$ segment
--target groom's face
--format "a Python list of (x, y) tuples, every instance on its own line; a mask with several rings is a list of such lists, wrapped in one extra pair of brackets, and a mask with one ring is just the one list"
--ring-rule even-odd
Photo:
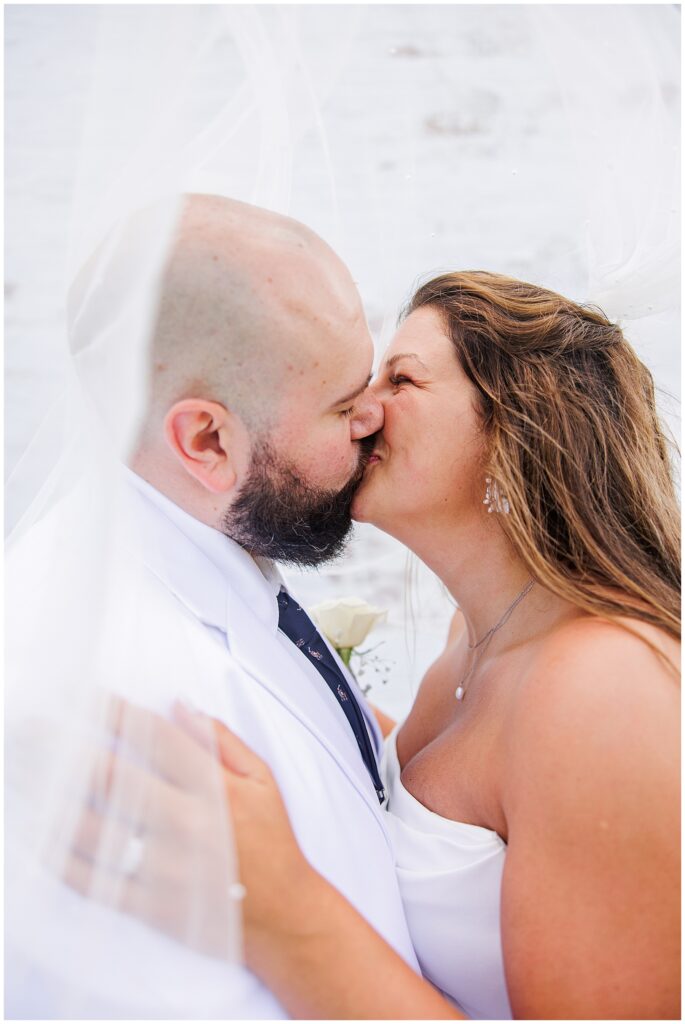
[(248, 476), (236, 500), (225, 514), (223, 526), (226, 533), (254, 554), (303, 567), (319, 565), (335, 557), (342, 552), (351, 530), (351, 505), (374, 443), (372, 436), (360, 442), (357, 468), (342, 488), (330, 489), (315, 486), (305, 480), (292, 462), (279, 455), (269, 440), (261, 439), (255, 446)]
[(253, 440), (249, 469), (238, 494), (224, 516), (224, 531), (253, 553), (304, 566), (318, 565), (341, 553), (352, 526), (350, 507), (383, 420), (382, 406), (368, 386), (373, 360), (373, 346), (356, 291), (345, 316), (329, 317), (324, 324), (315, 324), (310, 337), (305, 339), (307, 358), (294, 364), (291, 373), (286, 372), (275, 424)]

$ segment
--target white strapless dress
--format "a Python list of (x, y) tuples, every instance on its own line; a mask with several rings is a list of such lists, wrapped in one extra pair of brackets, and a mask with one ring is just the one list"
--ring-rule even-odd
[(382, 763), (382, 774), (388, 794), (388, 824), (394, 847), (397, 873), (410, 933), (423, 974), (470, 1018), (499, 1020), (512, 1018), (505, 981), (500, 928), (500, 889), (507, 846), (503, 839), (492, 830), (443, 818), (422, 805), (402, 784), (396, 749), (397, 727), (386, 739)]

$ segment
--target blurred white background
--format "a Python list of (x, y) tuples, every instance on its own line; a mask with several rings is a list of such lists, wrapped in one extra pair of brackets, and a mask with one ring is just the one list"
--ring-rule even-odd
[[(594, 151), (575, 133), (559, 81), (555, 27), (533, 6), (419, 5), (300, 6), (296, 15), (316, 97), (314, 123), (304, 129), (289, 153), (289, 213), (320, 232), (346, 260), (361, 291), (379, 354), (388, 342), (400, 307), (419, 278), (444, 269), (490, 269), (533, 281), (582, 300), (588, 297), (587, 204), (577, 168), (606, 159), (601, 140), (620, 124), (627, 143), (640, 147), (640, 138), (630, 138), (631, 114), (640, 109), (643, 78), (609, 83), (596, 102), (603, 119)], [(10, 474), (61, 386), (66, 347), (54, 344), (64, 312), (69, 216), (93, 56), (91, 41), (97, 6), (5, 6), (6, 84), (6, 396), (5, 411), (6, 475)], [(353, 593), (390, 610), (387, 623), (372, 633), (367, 646), (376, 648), (358, 668), (373, 700), (394, 715), (403, 714), (424, 670), (442, 646), (453, 603), (434, 578), (393, 541), (369, 527), (359, 528), (346, 558), (321, 572), (288, 575), (305, 603)], [(678, 431), (679, 311), (668, 308), (624, 327), (665, 393), (661, 406), (673, 430)], [(664, 59), (663, 38), (680, 33), (675, 5), (652, 5), (641, 41), (651, 84), (668, 120), (676, 119), (679, 89), (677, 60)], [(578, 76), (586, 74), (589, 58), (612, 60), (613, 24), (624, 5), (591, 9), (576, 7), (579, 36), (588, 45), (576, 50)], [(209, 55), (203, 89), (226, 88), (227, 77), (241, 80), (240, 57), (229, 39)], [(238, 153), (231, 194), (248, 199), (255, 168)], [(246, 14), (273, 29), (280, 14), (275, 8), (261, 7)], [(667, 150), (675, 167), (678, 159), (678, 138), (671, 138)], [(630, 170), (608, 164), (599, 169), (619, 175)], [(21, 486), (12, 490), (12, 501), (21, 507)], [(18, 509), (7, 506), (7, 525), (11, 526)]]

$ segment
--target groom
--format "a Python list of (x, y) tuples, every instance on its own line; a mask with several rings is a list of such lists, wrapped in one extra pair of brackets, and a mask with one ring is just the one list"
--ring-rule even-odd
[[(186, 196), (175, 243), (165, 271), (153, 343), (147, 413), (128, 471), (136, 514), (145, 538), (145, 572), (175, 600), (165, 602), (159, 644), (171, 662), (181, 663), (172, 650), (180, 635), (192, 644), (194, 670), (187, 682), (194, 705), (228, 724), (269, 763), (278, 782), (303, 853), (413, 966), (417, 967), (402, 909), (381, 802), (383, 794), (376, 761), (381, 747), (378, 727), (354, 680), (319, 637), (313, 657), (298, 632), (312, 627), (285, 587), (272, 559), (313, 567), (338, 554), (351, 528), (350, 505), (384, 413), (368, 387), (374, 354), (360, 299), (347, 269), (324, 242), (304, 226), (285, 217), (216, 196)], [(277, 1019), (287, 1014), (260, 982), (241, 968), (242, 983), (232, 985), (221, 1016)], [(148, 705), (162, 710), (180, 695), (160, 680)], [(193, 968), (179, 946), (173, 954), (192, 994)], [(123, 692), (140, 703), (140, 691)]]

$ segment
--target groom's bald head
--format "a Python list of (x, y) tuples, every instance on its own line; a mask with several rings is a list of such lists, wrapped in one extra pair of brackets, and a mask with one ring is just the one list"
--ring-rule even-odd
[[(326, 243), (305, 226), (283, 216), (218, 196), (186, 195), (170, 238), (169, 221), (173, 211), (168, 199), (139, 212), (113, 230), (75, 280), (69, 301), (70, 341), (85, 381), (93, 366), (92, 392), (96, 404), (116, 420), (128, 381), (136, 382), (137, 341), (149, 321), (150, 287), (157, 287), (149, 351), (147, 399), (136, 443), (128, 462), (137, 472), (196, 518), (225, 530), (251, 550), (289, 558), (328, 557), (349, 527), (350, 490), (363, 468), (362, 452), (383, 421), (382, 407), (368, 386), (374, 350), (358, 293), (347, 268)], [(102, 368), (112, 368), (111, 389)]]
[(287, 394), (289, 382), (302, 375), (320, 358), (325, 339), (359, 316), (360, 302), (347, 268), (316, 234), (292, 219), (220, 196), (194, 195), (186, 197), (172, 250), (163, 277), (159, 309), (152, 348), (150, 420), (153, 427), (172, 402), (200, 395), (220, 402), (239, 414), (248, 425), (259, 427), (275, 419), (280, 400)]

